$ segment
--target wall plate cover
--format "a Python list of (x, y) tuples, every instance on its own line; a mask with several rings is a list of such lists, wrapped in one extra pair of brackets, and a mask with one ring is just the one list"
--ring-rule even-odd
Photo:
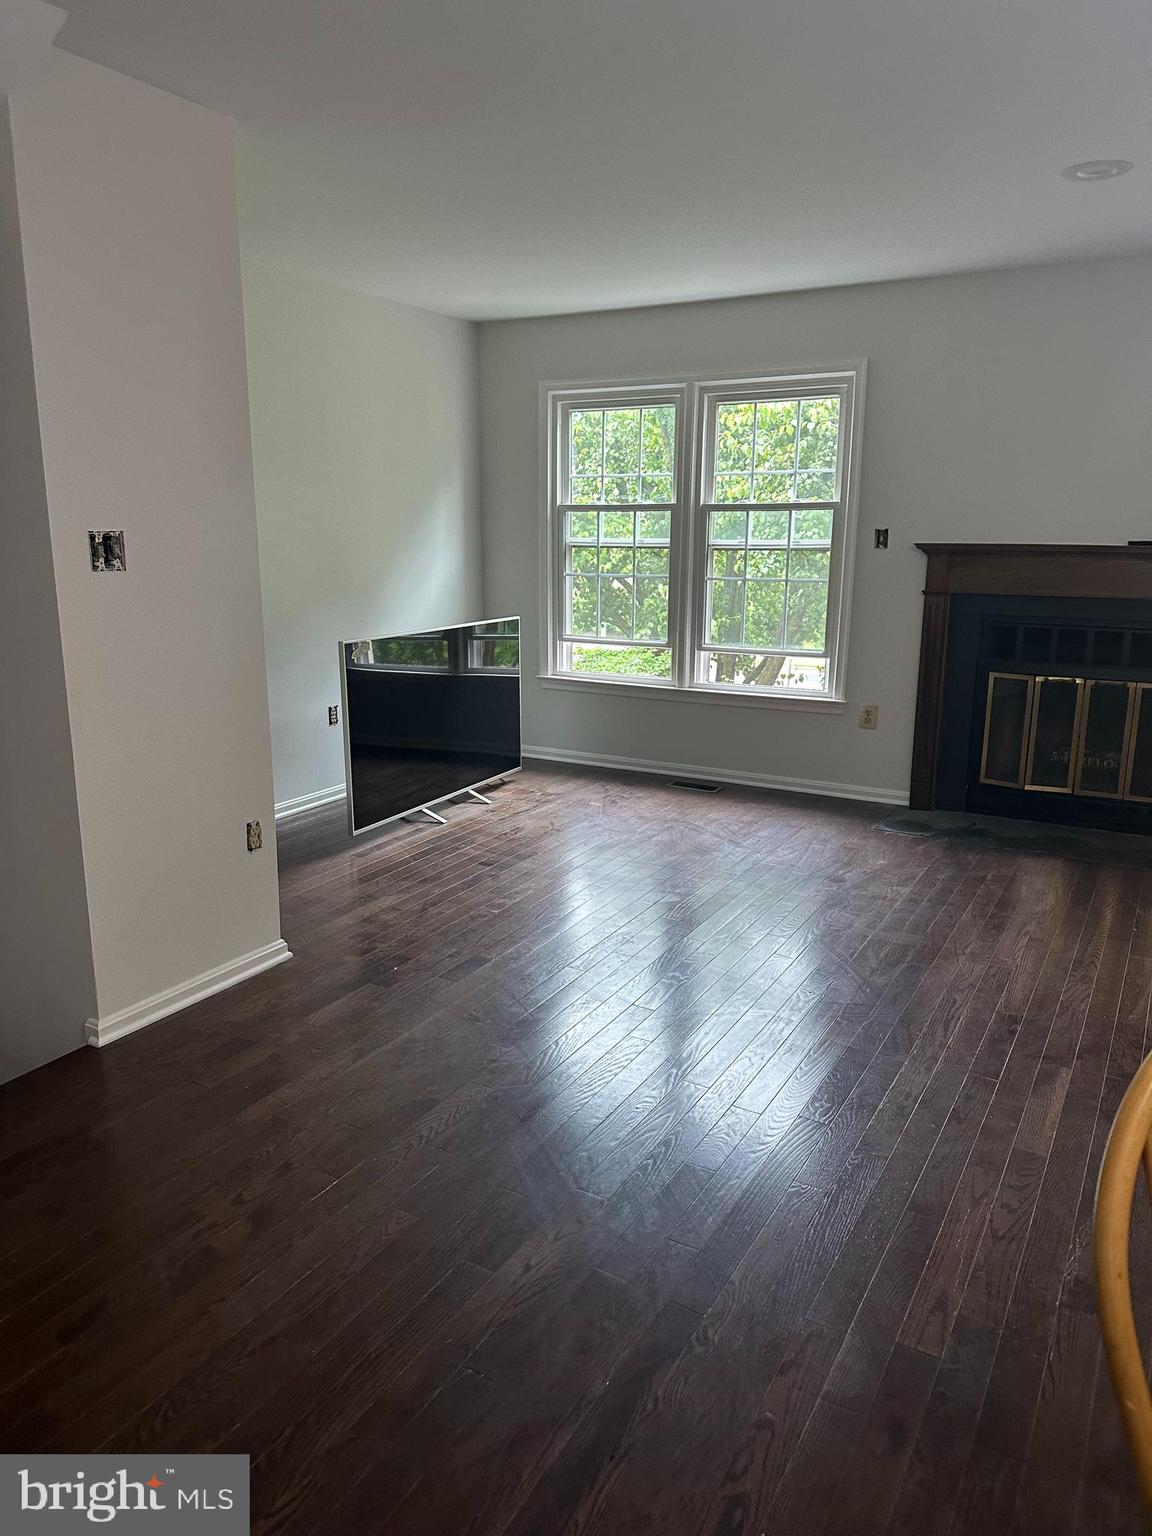
[(89, 530), (90, 551), (92, 570), (96, 572), (122, 572), (126, 570), (124, 534), (123, 530)]

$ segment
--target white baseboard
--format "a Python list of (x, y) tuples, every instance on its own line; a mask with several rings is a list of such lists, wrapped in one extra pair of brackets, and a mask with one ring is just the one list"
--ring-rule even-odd
[(102, 1047), (293, 957), (283, 939), (274, 942), (115, 1013), (99, 1019), (89, 1019), (85, 1026), (88, 1045)]
[(274, 804), (274, 813), (277, 820), (297, 815), (345, 799), (346, 785), (343, 783)]
[(743, 786), (899, 806), (908, 805), (909, 791), (822, 781), (785, 778), (766, 774), (745, 773), (706, 766), (571, 751), (564, 749), (523, 745), (522, 752), (524, 757), (632, 772), (709, 780)]

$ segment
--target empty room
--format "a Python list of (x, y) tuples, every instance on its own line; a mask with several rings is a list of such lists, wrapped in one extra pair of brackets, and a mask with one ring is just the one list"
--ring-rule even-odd
[(488, 0), (0, 0), (0, 1504), (0, 1532), (182, 1529), (273, 1536), (1135, 1536), (1152, 1516), (1152, 20), (1147, 5), (850, 0)]

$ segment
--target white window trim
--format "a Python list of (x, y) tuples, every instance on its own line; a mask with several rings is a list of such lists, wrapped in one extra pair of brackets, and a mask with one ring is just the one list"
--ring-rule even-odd
[[(778, 369), (768, 373), (697, 374), (635, 380), (545, 383), (539, 387), (543, 452), (541, 458), (543, 520), (540, 547), (540, 680), (543, 686), (617, 695), (836, 713), (844, 711), (851, 602), (856, 549), (866, 360)], [(828, 615), (829, 685), (825, 692), (756, 690), (700, 682), (695, 677), (704, 620), (707, 519), (701, 512), (707, 472), (704, 425), (718, 400), (753, 394), (758, 398), (838, 392), (844, 401), (839, 442), (840, 526), (833, 531)], [(670, 681), (583, 675), (556, 668), (562, 635), (564, 542), (555, 500), (564, 412), (582, 403), (608, 407), (651, 404), (656, 399), (676, 402), (679, 426), (676, 462), (676, 500), (673, 504), (669, 594), (669, 640), (672, 647), (673, 673)]]

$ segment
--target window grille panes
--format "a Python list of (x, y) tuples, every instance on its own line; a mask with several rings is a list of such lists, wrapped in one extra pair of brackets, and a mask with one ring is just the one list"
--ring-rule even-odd
[(567, 417), (566, 445), (567, 494), (561, 506), (563, 553), (563, 630), (571, 671), (608, 675), (670, 676), (669, 621), (671, 530), (674, 487), (677, 414), (674, 404), (571, 410)]
[(549, 517), (546, 568), (546, 672), (668, 684), (677, 689), (806, 695), (842, 702), (854, 489), (863, 366), (735, 379), (725, 378), (559, 388), (549, 393)]
[(720, 400), (715, 403), (712, 424), (710, 484), (706, 485), (706, 568), (700, 681), (720, 685), (824, 691), (828, 681), (828, 606), (838, 502), (840, 395), (809, 398)]

